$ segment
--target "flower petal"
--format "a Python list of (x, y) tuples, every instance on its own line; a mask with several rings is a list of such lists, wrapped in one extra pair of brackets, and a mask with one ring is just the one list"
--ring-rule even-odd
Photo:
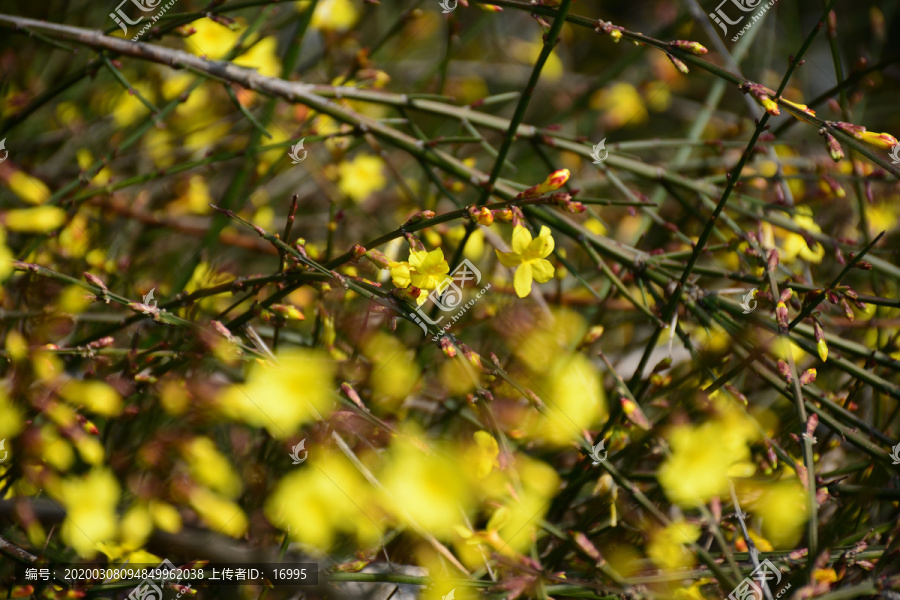
[(519, 266), (514, 275), (514, 287), (518, 297), (523, 298), (529, 295), (531, 291), (533, 278), (532, 277), (532, 267), (530, 263), (526, 262)]
[(504, 266), (509, 267), (516, 267), (520, 265), (522, 261), (522, 257), (514, 252), (502, 252), (498, 250), (494, 250), (499, 260)]
[(530, 262), (533, 270), (533, 278), (540, 283), (548, 282), (553, 277), (555, 270), (552, 264), (548, 261), (542, 258), (536, 259)]
[(411, 284), (410, 271), (410, 264), (405, 262), (400, 262), (391, 267), (390, 271), (392, 280), (395, 286), (401, 288), (406, 288)]
[(533, 253), (533, 256), (537, 258), (543, 258), (549, 255), (555, 247), (555, 241), (552, 236), (550, 230), (546, 226), (542, 226), (538, 238), (531, 243), (529, 249), (529, 254)]
[(513, 252), (520, 255), (526, 252), (527, 248), (532, 241), (532, 236), (529, 230), (521, 225), (517, 225), (514, 229), (512, 236), (512, 246)]

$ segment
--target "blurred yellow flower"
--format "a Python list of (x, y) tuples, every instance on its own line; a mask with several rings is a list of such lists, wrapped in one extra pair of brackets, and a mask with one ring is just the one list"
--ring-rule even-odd
[(793, 548), (803, 535), (804, 526), (807, 520), (807, 505), (808, 493), (797, 479), (789, 479), (770, 485), (765, 488), (761, 497), (749, 506), (752, 511), (761, 517), (763, 534), (772, 544), (777, 549)]
[(744, 467), (750, 456), (747, 443), (753, 436), (753, 429), (737, 418), (711, 420), (698, 426), (684, 425), (675, 427), (668, 436), (671, 454), (659, 468), (658, 477), (669, 499), (682, 506), (689, 507), (704, 503), (714, 497), (727, 493), (729, 475), (746, 474)]
[(189, 494), (189, 500), (192, 507), (208, 527), (217, 533), (223, 534), (236, 538), (241, 537), (246, 531), (248, 523), (247, 518), (242, 509), (235, 503), (205, 488), (199, 487), (193, 487)]
[(230, 385), (219, 398), (220, 407), (225, 414), (254, 426), (266, 428), (272, 436), (278, 439), (284, 439), (294, 434), (303, 424), (315, 421), (320, 416), (324, 417), (331, 413), (333, 405), (331, 395), (335, 365), (318, 352), (304, 349), (288, 349), (277, 353), (278, 363), (258, 362), (251, 366), (245, 384)]
[(404, 440), (397, 439), (392, 445), (386, 460), (387, 465), (381, 476), (386, 492), (385, 503), (398, 518), (408, 522), (410, 518), (425, 529), (440, 537), (450, 535), (456, 525), (462, 525), (463, 513), (470, 513), (474, 506), (473, 490), (463, 464), (437, 451), (425, 452), (419, 447)]
[(590, 109), (603, 112), (601, 118), (607, 128), (613, 129), (628, 125), (638, 125), (647, 121), (648, 115), (644, 102), (640, 94), (634, 86), (626, 82), (619, 82), (609, 87), (594, 92), (589, 99)]
[(342, 161), (338, 166), (338, 174), (339, 178), (337, 185), (346, 195), (356, 202), (361, 202), (369, 197), (372, 193), (383, 189), (387, 182), (386, 178), (383, 173), (384, 164), (382, 159), (373, 155), (360, 154), (351, 161)]
[(365, 353), (372, 363), (372, 370), (370, 381), (375, 394), (375, 401), (389, 408), (395, 408), (398, 403), (406, 398), (416, 385), (419, 379), (419, 373), (415, 360), (415, 353), (394, 337), (383, 333), (378, 333), (367, 341), (365, 345)]
[(0, 221), (8, 230), (33, 233), (46, 233), (59, 227), (66, 221), (66, 212), (61, 208), (54, 206), (40, 206), (35, 208), (19, 209), (13, 209), (0, 216)]
[(0, 226), (0, 281), (3, 281), (13, 270), (12, 260), (15, 258), (12, 252), (6, 244), (6, 233), (2, 226)]
[(535, 415), (526, 427), (530, 437), (555, 445), (568, 445), (582, 438), (584, 431), (605, 421), (608, 415), (605, 395), (599, 374), (588, 358), (582, 354), (560, 352), (551, 362), (550, 367), (540, 380), (540, 386), (536, 390), (546, 405), (545, 410)]
[(255, 44), (246, 52), (232, 62), (237, 65), (254, 69), (260, 74), (267, 77), (279, 77), (281, 73), (281, 63), (277, 53), (277, 38), (270, 36), (264, 38)]
[(383, 517), (383, 512), (377, 506), (372, 487), (347, 458), (341, 455), (326, 451), (316, 458), (316, 466), (297, 469), (281, 479), (265, 503), (265, 514), (270, 523), (289, 532), (292, 540), (309, 544), (320, 549), (327, 550), (340, 533), (355, 535), (363, 547), (378, 540), (382, 533), (378, 523)]
[(147, 107), (141, 100), (138, 94), (152, 104), (155, 100), (155, 93), (148, 83), (139, 82), (133, 85), (134, 93), (128, 90), (121, 90), (113, 102), (111, 111), (114, 119), (119, 127), (125, 127), (133, 123), (140, 117), (148, 115), (150, 111)]
[[(775, 247), (775, 242), (772, 238), (773, 231), (782, 242), (778, 248), (780, 261), (784, 263), (791, 263), (798, 257), (805, 261), (816, 264), (821, 263), (825, 253), (825, 249), (820, 243), (813, 241), (813, 249), (811, 249), (802, 235), (763, 223), (763, 241), (766, 247)], [(793, 215), (792, 220), (796, 226), (812, 234), (821, 234), (821, 229), (812, 218), (812, 210), (808, 207), (802, 206), (797, 208), (797, 212)]]
[[(359, 17), (357, 10), (351, 0), (320, 0), (317, 5), (310, 24), (313, 28), (330, 31), (346, 31), (354, 26)], [(309, 2), (297, 2), (297, 9), (303, 11), (308, 10)]]
[[(535, 42), (529, 42), (524, 40), (512, 39), (510, 45), (507, 46), (512, 58), (518, 62), (533, 65), (538, 58), (543, 48), (543, 43), (539, 41)], [(563, 64), (556, 52), (552, 51), (547, 58), (546, 62), (541, 72), (541, 76), (552, 82), (558, 80), (562, 77), (564, 70)]]
[(182, 526), (182, 522), (180, 514), (175, 507), (167, 503), (160, 501), (150, 501), (148, 507), (149, 512), (153, 520), (155, 526), (163, 531), (171, 533), (175, 533), (181, 530)]
[(499, 455), (499, 447), (495, 438), (488, 431), (478, 431), (473, 434), (475, 445), (469, 448), (469, 462), (475, 465), (475, 475), (478, 479), (482, 479), (491, 473), (492, 470), (499, 467), (498, 457)]
[(545, 225), (541, 227), (538, 237), (533, 239), (529, 230), (518, 224), (512, 233), (512, 252), (503, 252), (495, 250), (497, 257), (504, 266), (516, 268), (514, 279), (514, 287), (518, 297), (523, 298), (530, 294), (533, 280), (543, 283), (550, 280), (554, 273), (554, 266), (545, 259), (554, 249), (555, 243), (550, 231)]
[(0, 413), (3, 417), (0, 421), (0, 439), (5, 439), (17, 435), (22, 428), (23, 424), (22, 420), (24, 413), (8, 396), (4, 387), (0, 385)]
[(42, 204), (50, 198), (51, 193), (48, 187), (40, 180), (20, 170), (15, 170), (10, 174), (6, 183), (10, 190), (20, 198), (25, 201), (31, 204)]
[(243, 488), (241, 479), (232, 467), (226, 456), (219, 452), (213, 441), (206, 437), (196, 437), (182, 447), (182, 452), (189, 466), (191, 477), (196, 481), (230, 498), (234, 499), (239, 495)]
[[(188, 27), (194, 29), (195, 33), (186, 39), (185, 44), (187, 51), (199, 56), (207, 56), (211, 59), (220, 59), (226, 56), (240, 38), (242, 26), (234, 30), (208, 18), (201, 18), (190, 23)], [(251, 41), (246, 39), (245, 43)]]
[(693, 524), (688, 523), (682, 520), (678, 520), (669, 524), (664, 528), (654, 533), (648, 547), (648, 555), (657, 565), (664, 569), (673, 570), (691, 566), (694, 562), (693, 552), (687, 547), (698, 539), (700, 535), (700, 528)]
[(104, 382), (95, 380), (71, 380), (62, 387), (60, 393), (63, 398), (76, 407), (83, 406), (92, 412), (105, 416), (116, 416), (122, 413), (122, 400), (116, 389)]
[(91, 470), (86, 476), (69, 478), (62, 481), (59, 488), (59, 499), (67, 511), (61, 532), (64, 540), (82, 557), (93, 557), (100, 548), (96, 544), (108, 542), (114, 539), (117, 533), (117, 521), (116, 506), (119, 500), (120, 488), (114, 476), (109, 470), (100, 468)]

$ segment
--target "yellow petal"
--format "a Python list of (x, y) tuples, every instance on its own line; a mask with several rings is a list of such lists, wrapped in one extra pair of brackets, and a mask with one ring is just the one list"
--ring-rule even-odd
[(529, 295), (532, 287), (532, 268), (530, 263), (523, 263), (516, 271), (514, 278), (514, 287), (518, 297), (523, 298)]
[(532, 241), (532, 236), (529, 230), (521, 225), (517, 225), (514, 230), (512, 236), (512, 248), (514, 253), (521, 254), (525, 253)]
[(530, 264), (533, 270), (533, 278), (540, 283), (548, 282), (554, 275), (554, 267), (550, 262), (542, 258), (531, 261)]
[(502, 252), (498, 250), (494, 250), (499, 260), (504, 266), (509, 267), (516, 267), (520, 265), (522, 261), (522, 257), (514, 252)]

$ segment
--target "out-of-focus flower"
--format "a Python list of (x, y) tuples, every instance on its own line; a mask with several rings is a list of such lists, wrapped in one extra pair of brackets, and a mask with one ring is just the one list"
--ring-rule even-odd
[(20, 170), (15, 170), (10, 174), (6, 183), (10, 190), (21, 199), (31, 204), (42, 204), (47, 201), (51, 195), (49, 188), (40, 180)]
[(294, 434), (303, 424), (314, 421), (317, 415), (327, 416), (333, 404), (329, 392), (333, 386), (334, 365), (317, 352), (299, 349), (290, 349), (279, 352), (277, 364), (258, 362), (251, 367), (245, 384), (235, 384), (227, 388), (219, 398), (220, 409), (227, 415), (254, 426), (266, 428), (272, 436), (278, 439), (284, 439)]
[(241, 537), (246, 531), (248, 523), (247, 518), (242, 509), (235, 503), (205, 488), (197, 486), (191, 489), (189, 496), (190, 504), (207, 526), (214, 531), (235, 538)]
[(419, 377), (418, 369), (414, 359), (414, 352), (406, 347), (396, 337), (379, 333), (368, 340), (365, 344), (365, 353), (372, 363), (372, 374), (370, 380), (375, 396), (376, 401), (392, 406), (405, 399), (417, 384)]
[(182, 452), (189, 466), (191, 477), (197, 482), (207, 486), (216, 491), (221, 493), (230, 498), (236, 498), (242, 489), (242, 482), (226, 457), (218, 451), (213, 441), (206, 437), (197, 437), (184, 445)]
[(474, 435), (475, 445), (470, 447), (468, 454), (470, 460), (475, 466), (475, 475), (478, 479), (482, 479), (488, 475), (495, 468), (499, 467), (498, 457), (499, 453), (499, 447), (495, 438), (488, 431), (477, 431)]
[(807, 493), (797, 479), (791, 479), (776, 483), (766, 487), (759, 499), (749, 505), (749, 509), (761, 517), (763, 535), (770, 540), (773, 546), (780, 549), (794, 547), (802, 536), (804, 527), (808, 517)]
[[(512, 58), (518, 62), (533, 65), (538, 58), (542, 50), (543, 46), (543, 42), (530, 42), (518, 39), (514, 39), (508, 47)], [(557, 81), (562, 75), (564, 71), (563, 63), (557, 55), (554, 51), (548, 56), (540, 75), (548, 81)]]
[[(343, 32), (353, 27), (359, 18), (358, 12), (351, 0), (320, 0), (317, 5), (310, 24), (313, 28), (322, 30)], [(311, 3), (298, 1), (297, 6), (298, 10), (305, 11)]]
[(446, 536), (454, 530), (454, 526), (463, 524), (463, 514), (469, 514), (474, 507), (475, 500), (471, 483), (464, 466), (457, 460), (439, 451), (427, 451), (405, 439), (394, 439), (381, 478), (386, 492), (385, 503), (398, 518), (405, 521), (412, 520), (427, 530), (439, 536)]
[(122, 400), (116, 389), (104, 382), (95, 380), (72, 380), (63, 386), (60, 393), (64, 399), (76, 406), (84, 406), (89, 410), (97, 414), (105, 416), (118, 416), (122, 410)]
[(0, 413), (3, 417), (0, 421), (0, 439), (5, 439), (17, 435), (22, 428), (23, 424), (23, 412), (19, 407), (10, 400), (3, 386), (0, 386)]
[(694, 562), (694, 554), (688, 547), (700, 537), (700, 528), (696, 525), (679, 520), (671, 523), (654, 534), (648, 546), (648, 555), (657, 565), (664, 569), (673, 570), (691, 566)]
[(636, 125), (646, 122), (648, 114), (640, 94), (634, 86), (626, 82), (620, 82), (596, 92), (590, 98), (589, 103), (590, 109), (603, 112), (601, 118), (607, 129), (615, 129), (626, 125)]
[(0, 223), (10, 230), (14, 231), (34, 233), (46, 233), (59, 227), (66, 221), (66, 212), (61, 208), (54, 206), (40, 206), (35, 208), (17, 209), (12, 209), (0, 215)]
[(74, 477), (63, 480), (60, 484), (58, 492), (59, 499), (66, 509), (66, 516), (61, 532), (64, 540), (82, 557), (93, 557), (100, 549), (97, 544), (111, 541), (116, 537), (118, 517), (116, 513), (116, 506), (119, 500), (120, 488), (113, 474), (107, 469), (94, 469), (83, 477)]
[(278, 77), (281, 73), (281, 63), (277, 53), (277, 41), (275, 37), (271, 36), (264, 38), (255, 44), (246, 52), (233, 61), (234, 64), (254, 69), (263, 76), (272, 77)]
[[(773, 227), (767, 223), (763, 223), (762, 228), (763, 236), (761, 241), (765, 247), (777, 247), (780, 261), (786, 264), (791, 263), (798, 257), (802, 260), (816, 264), (821, 262), (825, 253), (824, 247), (816, 241), (812, 241), (814, 249), (810, 249), (804, 236), (781, 228)], [(800, 206), (792, 217), (792, 221), (800, 228), (808, 233), (815, 234), (821, 233), (821, 229), (812, 217), (812, 211), (807, 206)], [(780, 238), (780, 244), (776, 245), (776, 238)]]
[(712, 420), (698, 426), (684, 425), (674, 428), (669, 436), (671, 454), (659, 469), (658, 477), (668, 498), (682, 506), (689, 507), (704, 503), (714, 497), (728, 492), (728, 476), (748, 475), (754, 467), (748, 461), (750, 454), (746, 443), (754, 437), (755, 431), (751, 423), (734, 413), (726, 418)]
[(354, 466), (342, 455), (325, 451), (316, 458), (316, 468), (305, 468), (294, 471), (282, 478), (265, 503), (265, 516), (273, 525), (289, 531), (291, 539), (325, 550), (329, 548), (336, 537), (342, 533), (356, 536), (362, 546), (366, 546), (378, 540), (381, 534), (379, 523), (385, 515), (377, 505), (373, 489)]
[(495, 251), (498, 258), (504, 266), (516, 268), (514, 279), (514, 286), (518, 297), (523, 298), (530, 294), (533, 280), (543, 283), (550, 280), (554, 273), (554, 266), (545, 259), (554, 249), (555, 243), (550, 231), (546, 226), (542, 226), (537, 238), (533, 238), (529, 230), (521, 225), (515, 227), (512, 237), (512, 252)]
[(384, 188), (387, 182), (383, 173), (384, 163), (382, 159), (373, 155), (360, 154), (351, 161), (343, 161), (338, 166), (339, 180), (337, 186), (355, 202), (361, 202), (367, 199), (371, 194)]

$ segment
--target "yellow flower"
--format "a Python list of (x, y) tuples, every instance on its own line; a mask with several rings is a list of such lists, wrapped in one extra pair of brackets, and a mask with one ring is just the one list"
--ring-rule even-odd
[[(543, 43), (539, 41), (535, 42), (531, 42), (514, 39), (508, 48), (513, 59), (521, 63), (534, 64), (543, 49)], [(550, 53), (542, 71), (541, 76), (552, 82), (559, 80), (562, 75), (564, 70), (563, 64), (555, 51)]]
[(78, 406), (82, 405), (94, 413), (105, 416), (118, 416), (122, 410), (122, 400), (117, 390), (105, 382), (93, 380), (87, 381), (74, 380), (67, 383), (61, 390), (61, 395), (71, 404)]
[(9, 398), (6, 393), (4, 387), (0, 386), (0, 413), (3, 417), (0, 421), (0, 439), (4, 439), (17, 435), (22, 428), (23, 424), (23, 413)]
[(693, 552), (688, 548), (684, 548), (697, 540), (700, 535), (700, 527), (680, 520), (668, 525), (654, 535), (648, 547), (648, 555), (656, 564), (665, 569), (673, 570), (690, 566), (694, 563)]
[(0, 281), (3, 281), (13, 271), (12, 261), (14, 258), (12, 251), (7, 247), (5, 242), (6, 238), (5, 230), (0, 226)]
[(42, 206), (33, 208), (8, 210), (2, 217), (8, 230), (35, 233), (44, 233), (59, 228), (66, 220), (66, 212), (61, 208), (54, 206)]
[(387, 182), (383, 172), (384, 162), (376, 156), (362, 154), (357, 156), (354, 160), (341, 162), (338, 167), (339, 182), (338, 187), (355, 202), (361, 202), (374, 192), (383, 189)]
[(334, 387), (333, 376), (335, 366), (320, 354), (309, 350), (292, 349), (278, 352), (278, 364), (259, 362), (251, 367), (245, 384), (236, 384), (229, 387), (219, 398), (221, 410), (230, 417), (241, 420), (251, 425), (266, 428), (274, 438), (283, 439), (291, 436), (304, 424), (316, 420), (318, 415), (325, 416), (330, 413), (333, 405), (330, 390)]
[[(418, 251), (411, 249), (408, 262), (395, 263), (391, 268), (392, 281), (396, 287), (405, 288), (412, 285), (422, 290), (433, 290), (438, 288), (443, 289), (450, 280), (448, 275), (449, 265), (444, 258), (443, 251), (439, 248), (429, 252), (424, 250)], [(427, 298), (427, 292), (419, 295), (417, 301), (419, 305), (423, 304)]]
[(536, 415), (525, 426), (529, 436), (557, 445), (568, 445), (582, 437), (582, 431), (604, 421), (607, 416), (606, 400), (600, 377), (595, 368), (583, 354), (559, 352), (550, 365), (549, 369), (540, 381), (540, 397), (546, 404), (546, 410)]
[(381, 476), (385, 493), (384, 503), (398, 518), (408, 522), (412, 521), (441, 538), (453, 532), (455, 526), (463, 524), (463, 514), (470, 514), (475, 501), (471, 480), (466, 473), (466, 467), (456, 458), (407, 441), (398, 439), (393, 443), (386, 460), (387, 465)]
[(7, 183), (8, 187), (19, 197), (23, 200), (32, 204), (42, 204), (47, 201), (51, 195), (49, 188), (40, 180), (27, 174), (22, 171), (16, 170), (10, 174)]
[(608, 128), (614, 129), (626, 125), (632, 126), (641, 124), (647, 120), (648, 114), (642, 98), (634, 86), (625, 82), (619, 82), (606, 89), (599, 90), (591, 96), (589, 103), (591, 109), (603, 112), (602, 120)]
[(512, 237), (512, 252), (502, 252), (495, 250), (499, 260), (506, 267), (517, 267), (514, 279), (514, 286), (518, 297), (523, 298), (530, 294), (533, 280), (543, 283), (551, 279), (554, 273), (554, 266), (545, 259), (554, 249), (555, 243), (550, 231), (546, 226), (542, 226), (537, 238), (533, 239), (531, 234), (525, 227), (518, 225), (514, 230)]
[(211, 59), (221, 59), (234, 47), (240, 37), (240, 31), (231, 29), (208, 18), (201, 18), (188, 25), (196, 31), (186, 40), (186, 49), (193, 54), (200, 56), (207, 56)]
[(491, 434), (486, 431), (478, 431), (474, 433), (475, 446), (469, 449), (469, 453), (471, 460), (471, 464), (475, 464), (475, 475), (478, 479), (482, 479), (491, 473), (493, 469), (499, 467), (498, 457), (499, 453), (499, 447), (497, 442)]
[(112, 473), (105, 469), (95, 469), (82, 478), (68, 478), (61, 483), (59, 492), (60, 500), (66, 510), (66, 516), (61, 532), (64, 540), (82, 557), (91, 557), (98, 551), (97, 544), (110, 541), (116, 536), (117, 524), (116, 505), (119, 499), (120, 491), (119, 485)]
[(191, 505), (207, 526), (217, 533), (221, 533), (236, 538), (240, 537), (245, 533), (248, 523), (247, 518), (240, 506), (204, 488), (196, 487), (190, 491), (189, 500)]
[(762, 532), (776, 549), (793, 548), (803, 535), (803, 527), (807, 520), (807, 503), (808, 493), (796, 478), (779, 482), (767, 487), (761, 497), (751, 505), (751, 510), (762, 517)]
[(233, 61), (234, 64), (254, 69), (261, 75), (269, 77), (276, 77), (280, 76), (281, 70), (281, 64), (277, 54), (277, 41), (275, 37), (269, 36), (264, 38), (252, 46), (249, 50)]
[[(353, 27), (359, 17), (358, 13), (351, 0), (320, 0), (317, 5), (310, 24), (313, 28), (331, 31), (345, 31)], [(307, 10), (309, 2), (297, 2), (298, 9)]]
[(356, 468), (342, 454), (325, 452), (316, 458), (316, 467), (300, 468), (282, 478), (266, 501), (264, 510), (266, 518), (274, 525), (290, 532), (291, 539), (309, 544), (324, 550), (328, 549), (340, 533), (355, 535), (360, 541), (360, 546), (365, 546), (379, 539), (381, 532), (377, 523), (383, 514), (376, 504), (372, 488)]
[(230, 498), (236, 498), (242, 489), (241, 479), (235, 472), (227, 458), (219, 452), (213, 441), (205, 437), (198, 437), (186, 444), (182, 451), (189, 465), (191, 476), (196, 482), (206, 485)]
[(726, 418), (710, 421), (698, 426), (687, 425), (676, 427), (669, 436), (671, 454), (659, 469), (659, 480), (670, 500), (686, 507), (694, 506), (728, 492), (728, 476), (737, 474), (749, 457), (747, 442), (753, 434), (745, 421), (730, 413)]

